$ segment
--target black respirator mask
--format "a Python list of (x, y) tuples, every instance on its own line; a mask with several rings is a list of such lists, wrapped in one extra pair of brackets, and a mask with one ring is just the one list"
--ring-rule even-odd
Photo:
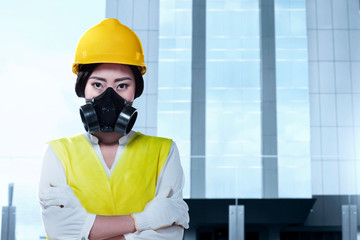
[(86, 131), (92, 133), (99, 131), (106, 132), (113, 132), (115, 131), (120, 133), (123, 135), (127, 135), (132, 128), (136, 120), (138, 114), (136, 109), (132, 107), (132, 103), (127, 101), (116, 93), (110, 86), (103, 93), (96, 97), (89, 100), (89, 99), (86, 100), (86, 104), (80, 107), (80, 115)]

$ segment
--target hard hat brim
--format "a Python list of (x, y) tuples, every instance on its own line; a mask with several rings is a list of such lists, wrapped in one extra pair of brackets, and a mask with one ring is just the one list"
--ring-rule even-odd
[[(114, 62), (99, 62), (102, 63), (113, 63), (126, 65), (130, 65), (137, 66), (139, 69), (142, 75), (144, 75), (146, 73), (147, 69), (146, 65), (141, 66), (130, 64)], [(100, 63), (98, 62), (90, 62), (86, 63), (73, 63), (72, 66), (72, 72), (76, 75), (78, 74), (79, 70), (79, 65), (82, 64), (89, 64)]]

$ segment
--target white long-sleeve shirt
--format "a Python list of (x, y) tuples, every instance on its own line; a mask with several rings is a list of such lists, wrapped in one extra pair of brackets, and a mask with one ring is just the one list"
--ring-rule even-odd
[[(45, 229), (48, 236), (56, 236), (55, 239), (64, 239), (68, 240), (73, 239), (88, 239), (89, 233), (94, 223), (96, 215), (88, 213), (83, 209), (79, 208), (67, 209), (56, 207), (51, 207), (45, 208), (41, 206), (42, 217)], [(180, 161), (179, 153), (176, 145), (173, 141), (167, 159), (160, 173), (157, 181), (155, 197), (162, 194), (171, 187), (172, 191), (171, 198), (178, 198), (182, 200), (182, 192), (184, 184), (184, 176)], [(50, 185), (57, 186), (62, 186), (67, 185), (67, 178), (63, 167), (60, 161), (50, 145), (47, 145), (43, 158), (43, 162), (39, 186), (39, 193), (46, 190)], [(156, 231), (150, 230), (143, 231), (139, 233), (132, 233), (124, 235), (127, 240), (170, 239), (182, 239), (183, 235), (183, 228), (175, 225), (173, 225)], [(104, 160), (96, 137), (87, 133), (83, 134), (94, 149), (108, 176), (110, 176), (116, 164), (128, 141), (135, 132), (131, 131), (129, 134), (119, 139), (119, 144), (114, 162), (110, 170)], [(59, 227), (60, 224), (66, 227)]]

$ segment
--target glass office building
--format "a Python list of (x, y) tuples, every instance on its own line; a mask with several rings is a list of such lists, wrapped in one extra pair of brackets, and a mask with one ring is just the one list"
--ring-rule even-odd
[[(261, 109), (259, 1), (206, 1), (206, 123), (206, 188), (206, 198), (226, 198), (230, 197), (249, 198), (262, 198), (261, 130)], [(279, 175), (279, 197), (311, 197), (309, 97), (307, 62), (306, 7), (305, 1), (275, 1), (276, 59), (277, 130)], [(188, 144), (183, 146), (183, 161), (188, 173), (190, 147), (191, 77), (191, 42), (192, 20), (191, 15), (192, 1), (160, 1), (159, 84), (159, 94), (158, 131), (159, 135), (170, 134), (175, 139)], [(188, 186), (188, 181), (184, 196), (189, 196)], [(302, 187), (294, 189), (294, 184)], [(189, 126), (185, 128), (177, 126)]]

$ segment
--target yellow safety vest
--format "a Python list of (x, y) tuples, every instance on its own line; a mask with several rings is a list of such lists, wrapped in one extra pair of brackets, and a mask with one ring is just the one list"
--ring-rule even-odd
[(84, 136), (80, 134), (73, 137), (54, 140), (49, 143), (64, 167), (67, 178), (67, 182), (81, 202), (84, 208), (90, 213), (101, 215), (124, 215), (132, 213), (141, 212), (147, 203), (154, 198), (157, 180), (160, 172), (167, 158), (173, 140), (163, 138), (147, 136), (137, 132), (131, 138), (126, 145), (119, 159), (109, 178), (104, 168), (92, 146)]

